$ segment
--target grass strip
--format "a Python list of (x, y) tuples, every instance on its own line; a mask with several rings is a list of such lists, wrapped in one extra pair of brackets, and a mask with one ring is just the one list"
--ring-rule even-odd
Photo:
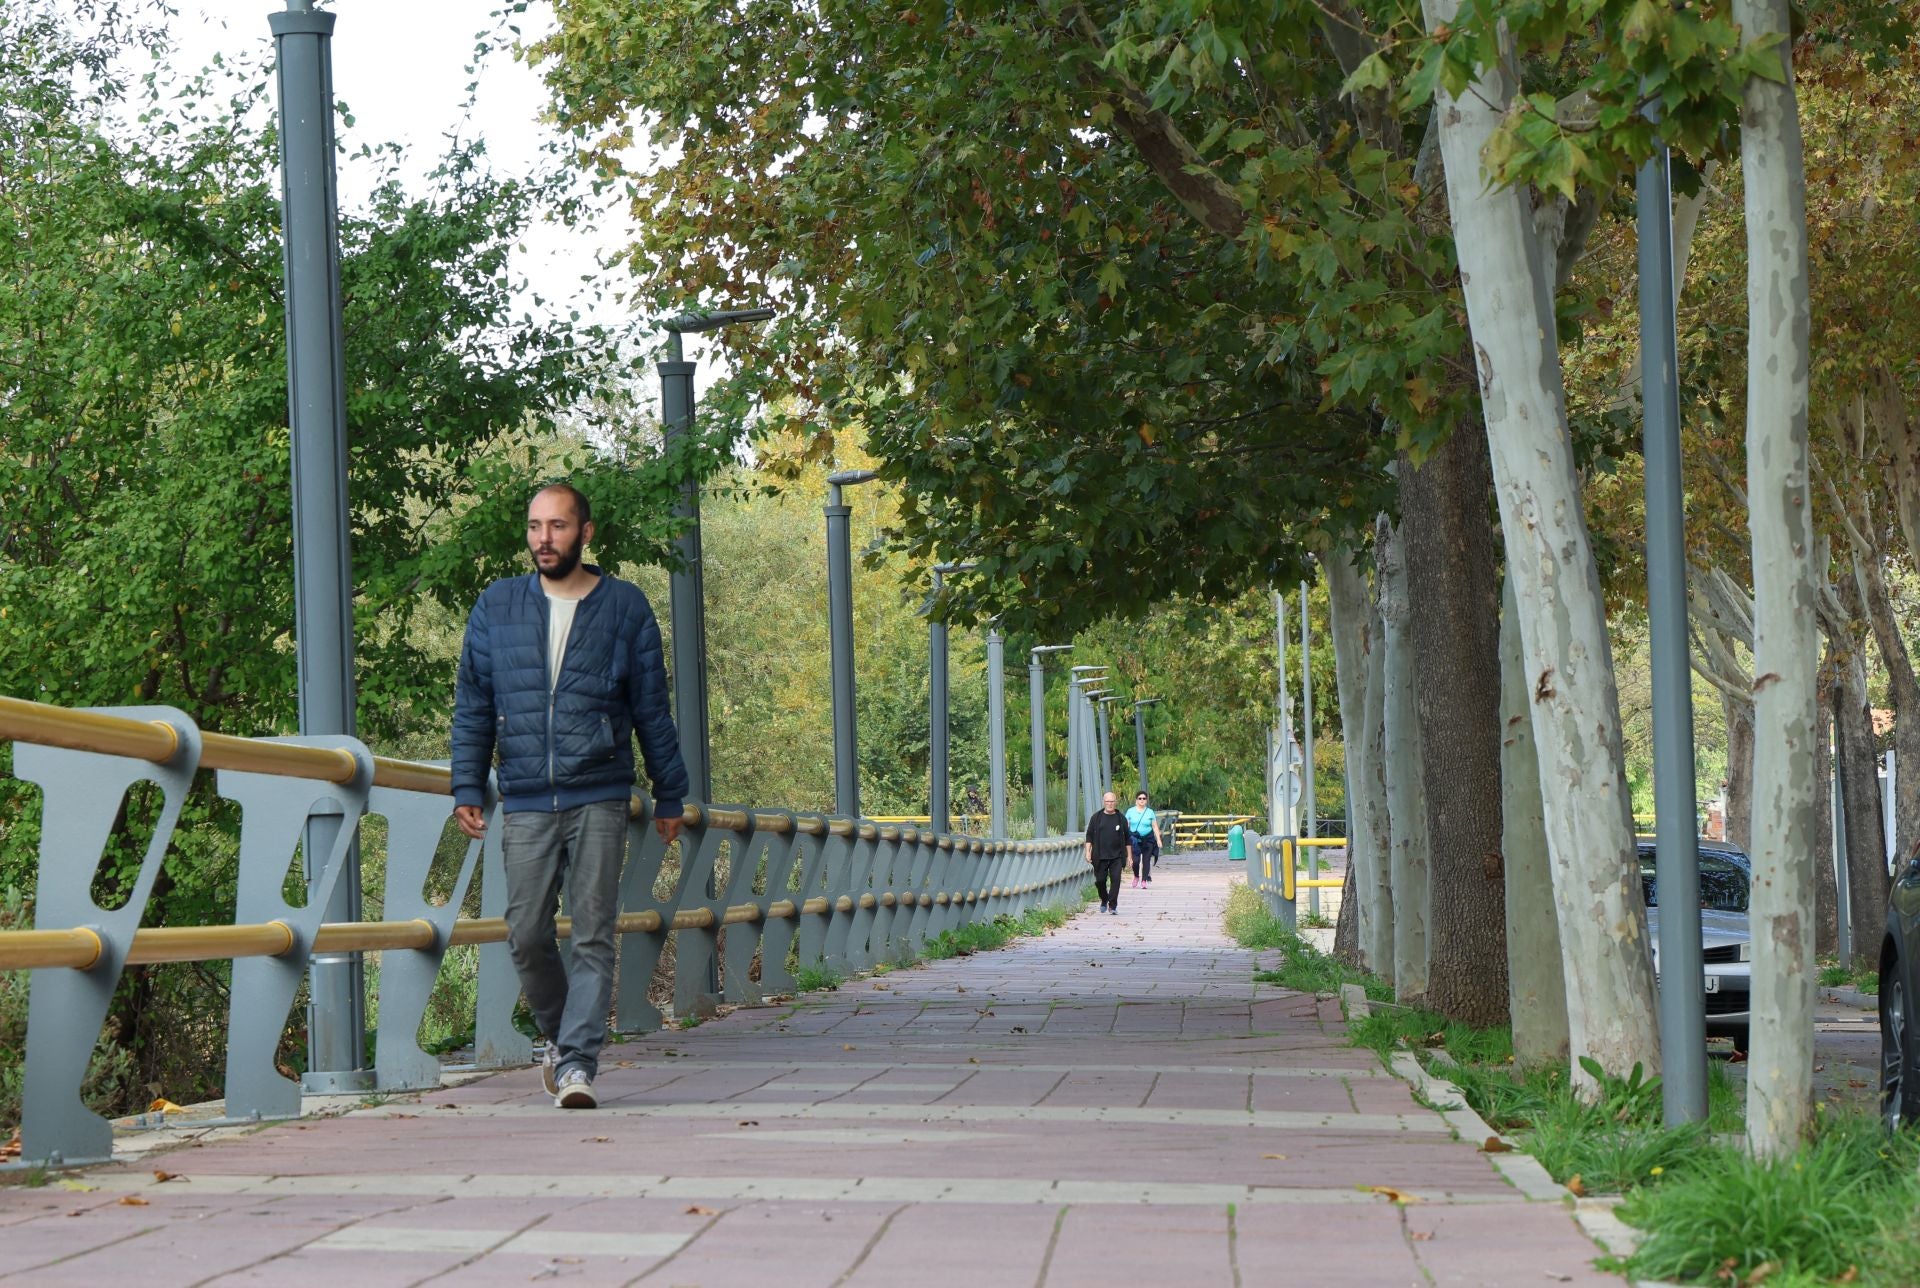
[(1259, 950), (1280, 950), (1284, 957), (1278, 969), (1255, 972), (1255, 982), (1268, 983), (1302, 992), (1337, 995), (1344, 983), (1360, 984), (1372, 1000), (1385, 1002), (1392, 999), (1392, 988), (1386, 981), (1323, 953), (1283, 923), (1266, 906), (1261, 897), (1242, 882), (1230, 884), (1224, 919), (1226, 933), (1243, 947)]

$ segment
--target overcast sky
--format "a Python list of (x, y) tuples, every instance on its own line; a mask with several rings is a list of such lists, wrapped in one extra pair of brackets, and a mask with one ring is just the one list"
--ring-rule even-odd
[[(476, 100), (469, 116), (465, 103), (477, 33), (493, 27), (494, 0), (337, 0), (325, 7), (337, 15), (332, 52), (335, 93), (355, 118), (351, 143), (400, 142), (410, 149), (405, 175), (418, 178), (431, 169), (451, 133), (482, 136), (497, 172), (520, 173), (535, 164), (547, 129), (539, 122), (547, 97), (536, 72), (497, 49), (481, 65)], [(172, 25), (175, 50), (168, 61), (182, 74), (207, 65), (216, 55), (252, 57), (271, 67), (272, 42), (267, 15), (286, 6), (269, 0), (175, 0), (180, 14)], [(612, 209), (593, 234), (550, 226), (535, 229), (517, 266), (549, 301), (573, 298), (580, 275), (597, 272), (596, 256), (629, 242), (632, 228), (622, 209)], [(342, 154), (339, 179), (342, 203), (353, 205), (370, 189), (374, 172), (366, 162)], [(551, 28), (549, 7), (537, 4), (517, 21), (529, 39)], [(704, 358), (700, 336), (688, 336), (688, 357)], [(619, 307), (608, 301), (595, 315), (611, 321)], [(706, 385), (712, 364), (702, 362), (700, 384)]]

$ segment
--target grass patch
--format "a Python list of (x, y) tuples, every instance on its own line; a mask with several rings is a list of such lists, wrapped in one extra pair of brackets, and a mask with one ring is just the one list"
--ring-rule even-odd
[(1620, 1218), (1649, 1232), (1627, 1265), (1634, 1275), (1692, 1283), (1766, 1283), (1772, 1287), (1843, 1282), (1890, 1287), (1920, 1282), (1920, 1244), (1911, 1237), (1912, 1212), (1920, 1203), (1920, 1138), (1907, 1134), (1889, 1137), (1870, 1116), (1833, 1116), (1823, 1122), (1812, 1140), (1790, 1156), (1764, 1162), (1727, 1147), (1709, 1148), (1670, 1172), (1662, 1184), (1637, 1189), (1618, 1207)]
[(1031, 908), (1019, 916), (1003, 913), (988, 921), (975, 922), (958, 928), (944, 931), (927, 941), (922, 955), (928, 960), (943, 960), (999, 948), (1019, 937), (1043, 934), (1064, 924), (1072, 914), (1069, 909), (1057, 907)]
[(794, 973), (794, 988), (796, 992), (837, 991), (842, 981), (842, 977), (830, 967), (820, 964), (800, 966)]
[(1283, 953), (1283, 962), (1277, 970), (1255, 972), (1254, 980), (1304, 992), (1319, 994), (1337, 994), (1345, 983), (1359, 984), (1374, 1001), (1390, 1001), (1392, 994), (1391, 986), (1379, 978), (1321, 952), (1288, 927), (1266, 907), (1260, 896), (1243, 883), (1230, 884), (1223, 925), (1228, 935), (1244, 947), (1261, 950), (1276, 949)]

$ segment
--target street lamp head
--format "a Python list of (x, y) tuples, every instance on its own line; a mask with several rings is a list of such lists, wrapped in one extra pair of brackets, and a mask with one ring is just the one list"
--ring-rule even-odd
[(1136, 699), (1132, 705), (1136, 708), (1162, 703), (1163, 699), (1158, 698)]
[(977, 565), (972, 562), (948, 562), (934, 565), (932, 571), (937, 574), (950, 574), (974, 570)]
[(1036, 646), (1030, 649), (1030, 654), (1040, 655), (1071, 651), (1074, 646), (1070, 644), (1064, 645), (1050, 645)]
[(832, 486), (848, 486), (870, 481), (878, 477), (877, 471), (866, 469), (837, 471), (828, 476), (826, 481)]
[(678, 333), (697, 333), (716, 329), (735, 323), (769, 320), (775, 316), (775, 310), (770, 307), (748, 308), (690, 312), (673, 317), (661, 323), (661, 330)]

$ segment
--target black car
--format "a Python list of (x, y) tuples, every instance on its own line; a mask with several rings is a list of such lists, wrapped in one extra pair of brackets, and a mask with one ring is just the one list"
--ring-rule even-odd
[(1916, 1052), (1911, 1009), (1916, 993), (1916, 955), (1920, 955), (1920, 849), (1908, 858), (1893, 881), (1879, 966), (1879, 1006), (1881, 1041), (1881, 1103), (1883, 1120), (1891, 1131), (1920, 1119), (1920, 1052)]
[[(1705, 1024), (1707, 1035), (1729, 1037), (1736, 1052), (1743, 1054), (1748, 1050), (1750, 1024), (1751, 950), (1749, 911), (1751, 888), (1751, 859), (1735, 846), (1702, 839), (1698, 843)], [(1658, 927), (1659, 917), (1655, 873), (1655, 845), (1651, 839), (1640, 839), (1638, 850), (1656, 977), (1659, 973)]]

